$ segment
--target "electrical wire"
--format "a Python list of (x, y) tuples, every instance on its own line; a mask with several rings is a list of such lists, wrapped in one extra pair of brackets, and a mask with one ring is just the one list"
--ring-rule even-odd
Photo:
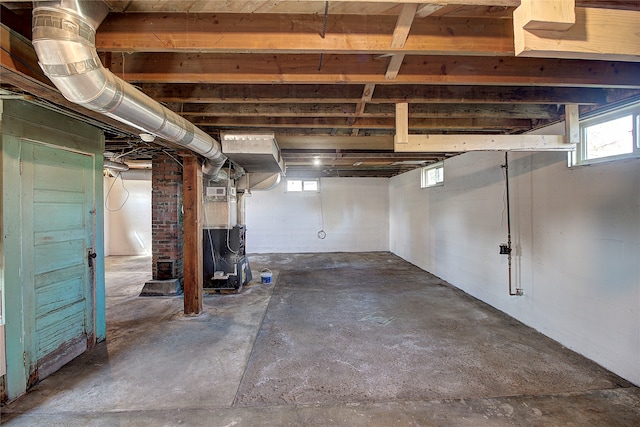
[(183, 167), (183, 164), (172, 155), (168, 152), (166, 150), (162, 150), (162, 152), (171, 158), (178, 164), (182, 167)]
[[(119, 170), (109, 188), (105, 197), (105, 209), (111, 212), (116, 212), (121, 210), (124, 206), (128, 200), (130, 196), (129, 190), (125, 188), (123, 177), (122, 179), (122, 174)], [(112, 190), (114, 185), (118, 178), (120, 178), (121, 184), (123, 189), (126, 193), (125, 199), (120, 206), (116, 209), (112, 209), (108, 206), (108, 202), (109, 196)]]
[(126, 152), (125, 152), (113, 157), (112, 160), (114, 161), (123, 157), (127, 156), (127, 155), (135, 153), (141, 150), (144, 147), (138, 147)]
[(326, 233), (324, 229), (324, 219), (323, 204), (322, 189), (321, 182), (321, 178), (319, 178), (318, 182), (319, 190), (320, 202), (321, 224), (321, 228), (318, 232), (317, 235), (318, 239), (324, 240), (326, 237)]

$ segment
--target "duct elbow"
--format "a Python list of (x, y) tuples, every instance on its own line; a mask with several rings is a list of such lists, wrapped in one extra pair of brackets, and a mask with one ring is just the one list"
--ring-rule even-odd
[(213, 180), (217, 180), (219, 173), (227, 159), (227, 158), (221, 154), (216, 158), (209, 158), (203, 163), (202, 168), (203, 175), (208, 177)]
[(226, 160), (217, 141), (182, 117), (169, 110), (115, 75), (102, 66), (95, 47), (95, 31), (109, 11), (105, 3), (98, 1), (77, 1), (61, 0), (56, 2), (37, 2), (33, 11), (33, 43), (41, 67), (45, 73), (68, 100), (143, 131), (152, 134), (179, 145), (212, 160), (212, 173), (217, 173)]

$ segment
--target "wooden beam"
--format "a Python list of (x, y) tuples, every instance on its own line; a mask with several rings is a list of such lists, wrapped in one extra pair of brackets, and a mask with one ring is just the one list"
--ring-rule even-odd
[[(252, 117), (297, 117), (301, 116), (310, 117), (353, 117), (363, 115), (359, 110), (361, 104), (364, 111), (364, 101), (354, 105), (353, 103), (345, 104), (314, 104), (306, 103), (302, 104), (266, 103), (253, 103), (203, 104), (199, 103), (193, 104), (184, 104), (180, 110), (176, 112), (185, 117), (194, 116), (235, 117), (247, 116)], [(171, 105), (167, 106), (173, 109)]]
[(427, 153), (440, 152), (494, 151), (498, 150), (515, 151), (574, 151), (575, 145), (565, 144), (563, 135), (409, 135), (406, 143), (395, 142), (395, 152), (423, 152)]
[[(364, 97), (354, 108), (354, 103), (315, 104), (305, 103), (301, 104), (269, 103), (250, 103), (204, 104), (200, 103), (167, 105), (172, 110), (187, 118), (191, 116), (234, 117), (361, 117), (375, 118), (395, 117), (395, 108), (393, 104), (387, 103), (377, 103), (367, 104)], [(449, 104), (428, 104), (420, 103), (410, 105), (409, 109), (411, 117), (418, 118), (466, 118), (470, 117), (479, 118), (499, 117), (525, 119), (559, 119), (560, 111), (556, 105), (528, 104), (461, 104), (457, 103)]]
[(521, 4), (518, 9), (519, 19), (518, 25), (527, 30), (550, 30), (563, 31), (568, 29), (575, 24), (576, 20), (575, 11), (575, 0), (521, 0)]
[[(417, 3), (421, 5), (426, 5), (430, 4), (439, 5), (481, 6), (500, 7), (516, 7), (521, 4), (521, 0), (400, 0), (392, 3), (400, 3), (398, 4), (411, 3)], [(640, 7), (640, 5), (634, 0), (575, 0), (578, 6), (588, 5), (591, 7), (600, 7), (623, 8), (632, 9)], [(345, 0), (338, 3), (389, 3), (389, 0)], [(295, 2), (300, 2), (300, 0), (280, 0), (280, 3)], [(224, 4), (228, 2), (220, 2)]]
[[(154, 99), (164, 103), (211, 103), (215, 104), (296, 103), (300, 104), (309, 103), (319, 104), (324, 103), (357, 103), (362, 101), (367, 85), (341, 85), (241, 84), (222, 85), (218, 84), (166, 84), (144, 83), (138, 85), (142, 91)], [(378, 104), (403, 102), (436, 104), (440, 103), (505, 104), (549, 104), (553, 105), (572, 103), (584, 105), (597, 105), (606, 103), (608, 90), (593, 88), (511, 86), (415, 85), (386, 84), (375, 86), (375, 97), (370, 100)]]
[[(197, 126), (205, 126), (221, 128), (252, 128), (269, 129), (287, 128), (338, 129), (350, 128), (367, 129), (385, 129), (394, 130), (396, 124), (394, 118), (330, 118), (322, 117), (318, 118), (296, 117), (208, 117), (192, 116), (191, 121)], [(464, 118), (416, 119), (409, 120), (409, 128), (415, 130), (461, 131), (465, 130), (492, 131), (496, 132), (524, 130), (532, 127), (532, 120), (523, 119), (487, 118)]]
[(202, 236), (202, 170), (197, 157), (190, 155), (183, 155), (183, 196), (184, 218), (183, 222), (184, 242), (184, 314), (189, 315), (197, 315), (202, 311), (203, 289), (203, 259)]
[(400, 49), (404, 47), (415, 16), (418, 4), (416, 3), (408, 3), (403, 5), (402, 9), (398, 17), (393, 33), (391, 44), (391, 49)]
[[(144, 83), (214, 83), (245, 84), (272, 83), (327, 84), (346, 83), (357, 84), (389, 83), (385, 80), (386, 64), (373, 55), (324, 55), (322, 71), (318, 71), (317, 55), (230, 55), (171, 53), (137, 53), (128, 55), (124, 65), (120, 55), (114, 55), (111, 68), (117, 75), (125, 75), (128, 81)], [(640, 88), (640, 64), (627, 62), (583, 61), (533, 58), (430, 56), (406, 56), (403, 65), (403, 73), (399, 74), (395, 82), (405, 84), (467, 84), (514, 86), (532, 85), (578, 87), (583, 86)]]
[(576, 144), (580, 142), (579, 112), (578, 105), (573, 104), (569, 104), (565, 106), (565, 142), (569, 144)]
[(373, 103), (394, 103), (407, 101), (413, 104), (421, 103), (434, 104), (444, 103), (475, 104), (487, 103), (494, 104), (552, 104), (550, 105), (573, 103), (584, 105), (598, 105), (606, 103), (609, 91), (599, 88), (508, 86), (493, 86), (483, 85), (479, 86), (451, 85), (409, 85), (394, 84), (392, 85), (378, 85)]
[(385, 80), (395, 80), (398, 74), (403, 61), (405, 57), (405, 54), (395, 54), (392, 55), (387, 69), (385, 75)]
[[(521, 0), (400, 0), (393, 3), (407, 3), (430, 4), (429, 3), (446, 5), (447, 4), (472, 5), (501, 6), (517, 6)], [(340, 3), (388, 3), (388, 0), (344, 0)], [(282, 2), (298, 2), (301, 0), (279, 0)]]
[(329, 15), (324, 39), (318, 36), (323, 27), (323, 17), (315, 15), (257, 14), (157, 14), (111, 13), (101, 25), (96, 35), (96, 46), (99, 51), (134, 52), (249, 53), (257, 54), (274, 53), (282, 54), (321, 53), (361, 54), (365, 53), (382, 54), (392, 51), (413, 54), (427, 53), (436, 54), (512, 56), (514, 51), (513, 42), (513, 29), (510, 20), (448, 17), (430, 18), (413, 27), (410, 38), (405, 37), (411, 23), (400, 22), (400, 27), (396, 27), (396, 22), (393, 16), (369, 16), (365, 18), (355, 15)]
[[(417, 119), (424, 118), (492, 118), (521, 119), (543, 119), (548, 120), (559, 119), (560, 113), (556, 105), (522, 104), (461, 104), (457, 103), (451, 104), (416, 104), (410, 103), (409, 108), (409, 115), (413, 118)], [(362, 117), (391, 117), (396, 114), (391, 104), (376, 104), (369, 105)]]
[(343, 150), (393, 150), (393, 138), (391, 135), (383, 136), (330, 136), (326, 135), (318, 136), (297, 136), (286, 135), (276, 132), (276, 139), (281, 150), (294, 149), (312, 149), (316, 150), (329, 149), (334, 150), (338, 149)]
[(408, 103), (397, 103), (396, 107), (395, 128), (396, 132), (394, 140), (395, 144), (400, 144), (407, 143), (408, 141), (409, 122), (408, 117)]
[(527, 18), (526, 13), (519, 7), (514, 13), (514, 36), (516, 55), (520, 57), (545, 57), (610, 61), (640, 61), (640, 33), (638, 29), (640, 21), (640, 11), (635, 11), (591, 8), (575, 8), (575, 24), (565, 31), (528, 30), (524, 28)]
[(30, 41), (26, 38), (8, 27), (4, 24), (0, 22), (0, 63), (2, 67), (8, 70), (14, 70), (19, 73), (45, 84), (53, 86), (51, 83), (39, 66), (37, 57)]

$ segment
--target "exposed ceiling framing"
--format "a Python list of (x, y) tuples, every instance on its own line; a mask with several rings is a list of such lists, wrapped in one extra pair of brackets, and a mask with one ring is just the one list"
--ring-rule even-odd
[[(274, 132), (288, 166), (288, 175), (338, 176), (390, 176), (458, 153), (454, 143), (450, 152), (394, 153), (396, 103), (408, 103), (408, 132), (415, 135), (518, 135), (564, 118), (565, 105), (580, 105), (581, 112), (640, 95), (640, 36), (628, 26), (640, 22), (640, 3), (633, 1), (576, 0), (565, 16), (531, 17), (531, 13), (519, 12), (514, 25), (514, 10), (541, 1), (527, 0), (335, 1), (195, 1), (134, 0), (107, 2), (113, 10), (97, 30), (96, 44), (104, 66), (215, 137), (222, 132)], [(41, 72), (30, 44), (31, 2), (0, 1), (2, 26), (1, 81), (3, 88), (24, 93), (104, 124), (107, 131), (107, 151), (128, 151), (138, 146), (137, 131), (66, 102)], [(614, 44), (597, 41), (597, 54), (575, 41), (587, 38), (588, 23), (575, 21), (586, 15), (613, 20), (605, 30)], [(547, 40), (556, 40), (563, 50), (551, 51)], [(135, 152), (149, 154), (148, 148)]]

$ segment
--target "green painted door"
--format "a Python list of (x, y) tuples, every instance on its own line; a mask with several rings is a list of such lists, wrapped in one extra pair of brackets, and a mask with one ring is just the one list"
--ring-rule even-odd
[(39, 144), (23, 142), (21, 157), (23, 230), (33, 230), (23, 234), (23, 257), (25, 269), (24, 283), (25, 323), (25, 348), (31, 350), (24, 353), (29, 375), (28, 386), (47, 376), (86, 350), (93, 328), (93, 273), (87, 255), (93, 252), (94, 219), (93, 202), (93, 156)]

